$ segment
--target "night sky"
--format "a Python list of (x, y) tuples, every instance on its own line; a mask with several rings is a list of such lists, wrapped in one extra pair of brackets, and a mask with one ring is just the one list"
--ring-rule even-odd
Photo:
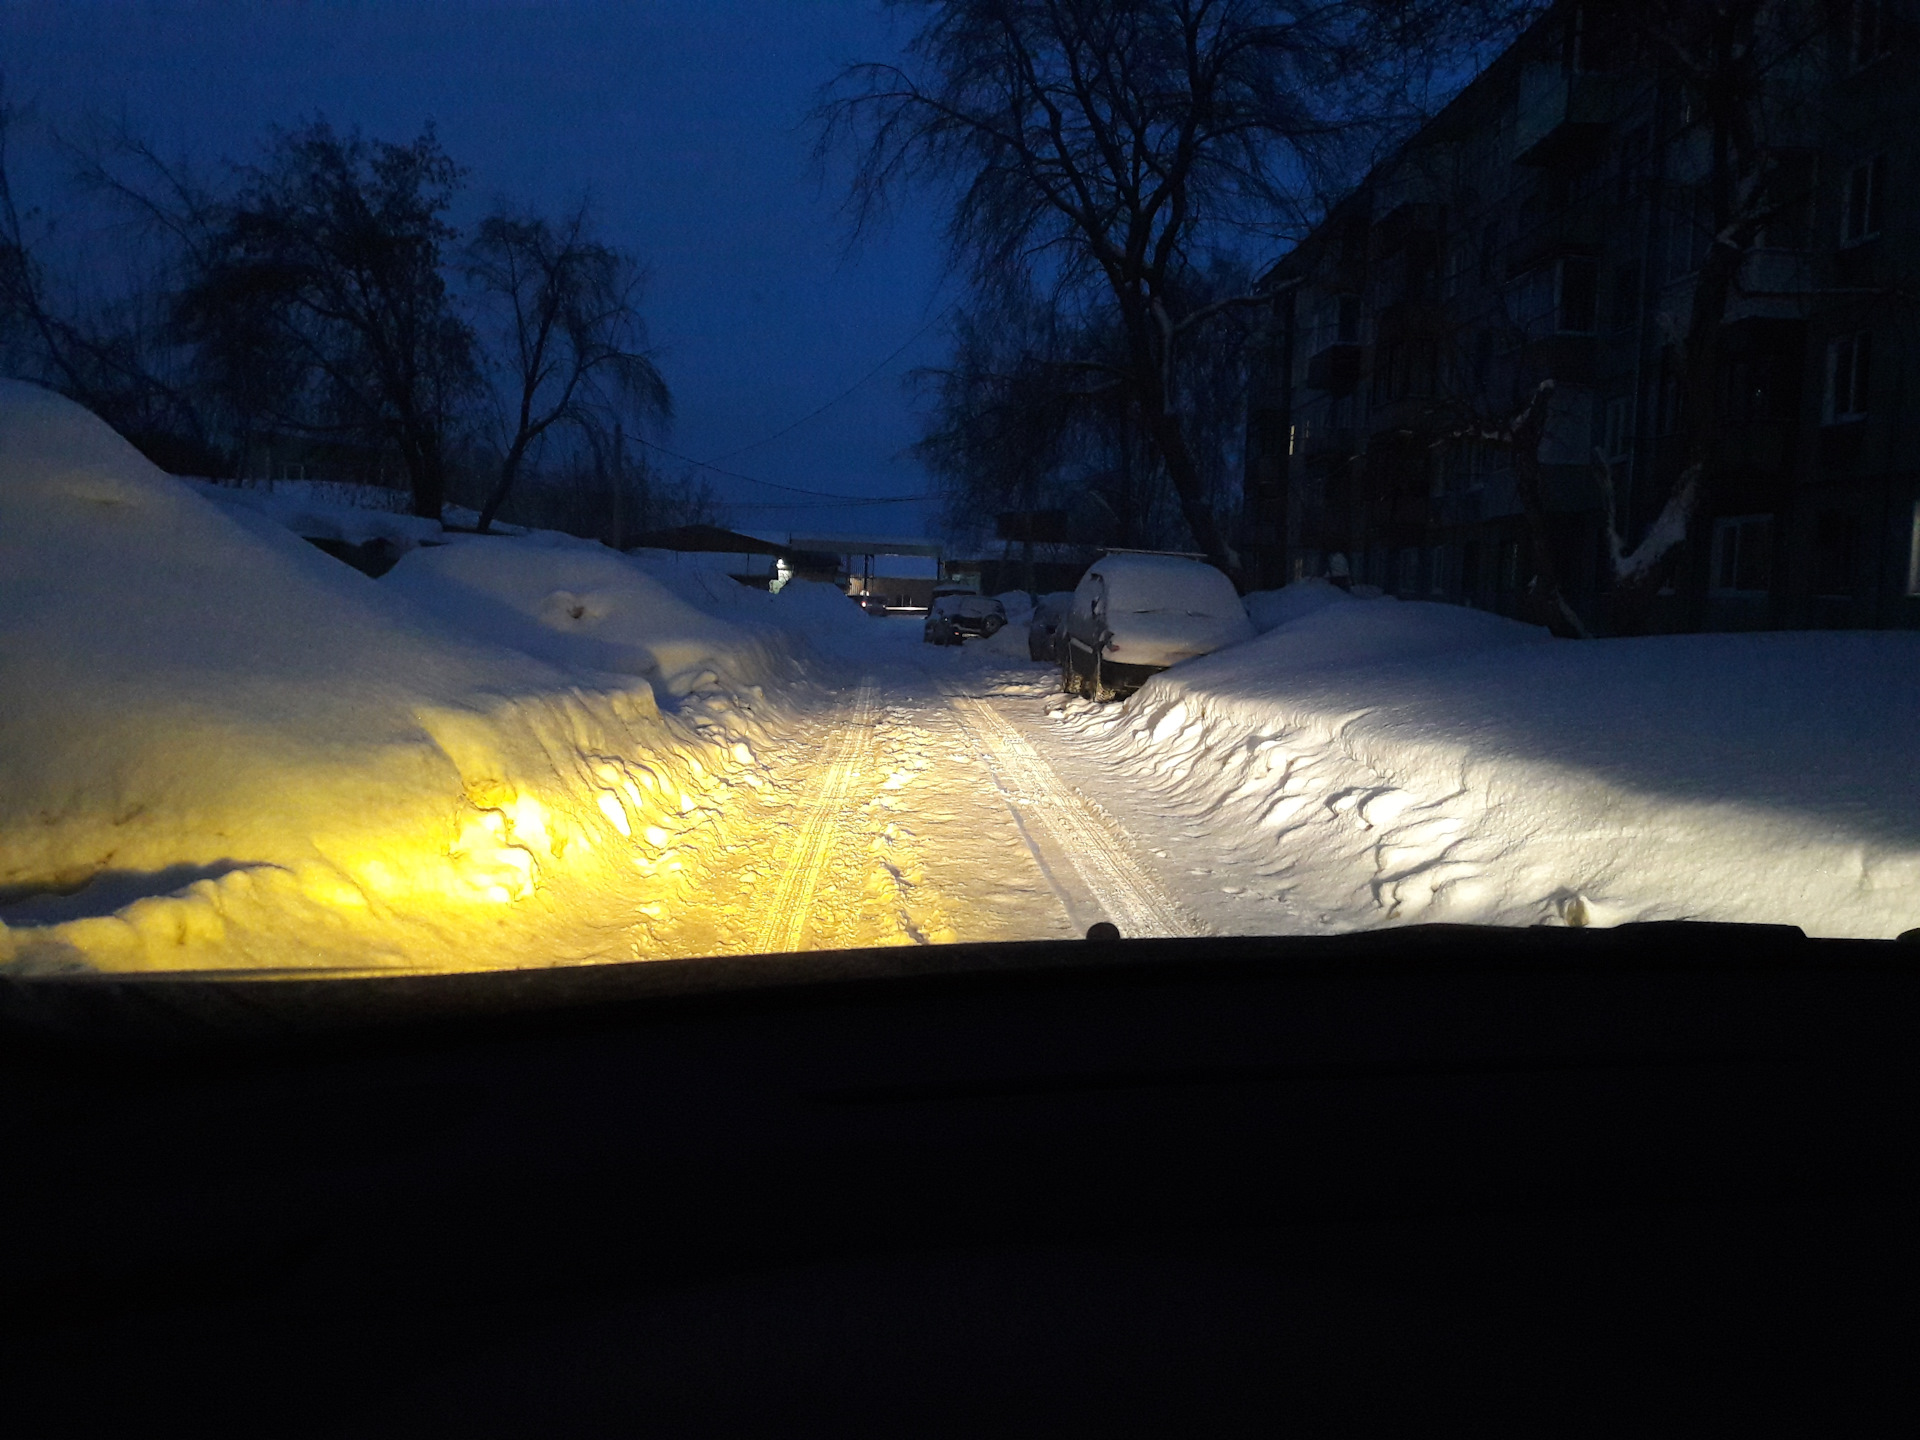
[[(250, 159), (267, 127), (323, 114), (338, 127), (403, 141), (432, 118), (449, 153), (471, 171), (459, 221), (473, 217), (497, 194), (559, 210), (590, 189), (609, 239), (638, 254), (654, 272), (645, 313), (679, 413), (667, 444), (688, 456), (783, 485), (874, 496), (922, 494), (927, 477), (903, 452), (917, 434), (903, 376), (942, 355), (940, 314), (958, 292), (944, 279), (929, 206), (849, 251), (836, 180), (813, 175), (805, 117), (815, 90), (844, 60), (891, 57), (902, 33), (876, 0), (685, 0), (672, 4), (587, 3), (581, 0), (0, 0), (0, 69), (34, 123), (16, 138), (18, 183), (45, 189), (44, 144), (49, 129), (75, 130), (89, 114), (122, 112), (165, 152)], [(745, 529), (913, 534), (930, 523), (921, 505), (783, 510), (738, 506), (730, 518)], [(919, 333), (919, 338), (855, 392), (788, 436), (719, 461), (832, 399)], [(790, 497), (715, 474), (715, 488), (730, 502), (766, 502)]]

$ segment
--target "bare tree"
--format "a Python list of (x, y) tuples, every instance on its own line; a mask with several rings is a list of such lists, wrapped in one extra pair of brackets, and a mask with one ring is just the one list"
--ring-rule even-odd
[(661, 421), (672, 416), (669, 388), (645, 349), (645, 333), (638, 303), (645, 276), (632, 259), (591, 236), (589, 208), (583, 203), (556, 227), (540, 216), (498, 210), (483, 221), (468, 250), (469, 276), (501, 315), (508, 418), (498, 477), (479, 514), (478, 529), (487, 531), (520, 473), (529, 450), (557, 427), (573, 427), (592, 434), (598, 419), (622, 411)]
[(1432, 68), (1460, 60), (1455, 43), (1484, 39), (1486, 17), (1511, 6), (1352, 0), (901, 0), (924, 15), (905, 64), (852, 65), (827, 89), (818, 111), (821, 157), (847, 146), (856, 164), (850, 204), (856, 227), (878, 217), (901, 184), (924, 183), (948, 192), (952, 253), (987, 288), (1042, 275), (1065, 305), (1094, 305), (1112, 315), (1124, 343), (1113, 361), (1088, 362), (1128, 388), (1138, 422), (1162, 459), (1195, 542), (1221, 565), (1232, 563), (1182, 416), (1178, 353), (1211, 318), (1237, 305), (1265, 303), (1259, 295), (1200, 298), (1194, 276), (1203, 247), (1230, 231), (1300, 232), (1316, 201), (1351, 173), (1356, 157), (1417, 112)]
[(156, 462), (175, 470), (213, 468), (215, 448), (204, 413), (171, 336), (166, 307), (168, 258), (129, 252), (122, 255), (123, 283), (119, 290), (58, 284), (42, 260), (32, 229), (32, 214), (22, 210), (11, 183), (8, 149), (18, 114), (0, 82), (0, 355), (9, 370), (45, 384), (93, 410)]
[(264, 354), (290, 367), (293, 383), (279, 422), (313, 434), (356, 434), (397, 449), (409, 478), (414, 514), (438, 518), (445, 499), (450, 431), (474, 383), (473, 334), (452, 303), (442, 270), (443, 248), (455, 235), (443, 219), (462, 176), (429, 128), (406, 145), (336, 134), (323, 119), (276, 137), (265, 162), (245, 170), (239, 195), (225, 207), (203, 266), (181, 298), (177, 319), (185, 336), (232, 367)]

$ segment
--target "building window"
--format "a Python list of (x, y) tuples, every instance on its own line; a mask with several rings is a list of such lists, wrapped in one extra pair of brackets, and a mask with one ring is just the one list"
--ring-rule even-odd
[(1915, 500), (1914, 505), (1910, 533), (1910, 551), (1906, 593), (1910, 597), (1920, 597), (1920, 500)]
[(1633, 327), (1638, 317), (1639, 303), (1639, 268), (1636, 263), (1628, 262), (1616, 266), (1614, 271), (1611, 302), (1611, 329), (1625, 330)]
[(1597, 289), (1597, 263), (1590, 257), (1567, 257), (1560, 262), (1559, 293), (1557, 327), (1560, 332), (1591, 333), (1595, 328)]
[(1623, 137), (1618, 153), (1617, 188), (1616, 203), (1624, 208), (1636, 199), (1637, 185), (1646, 163), (1649, 134), (1648, 128), (1644, 124), (1630, 131)]
[(1710, 248), (1714, 230), (1711, 196), (1703, 185), (1689, 189), (1676, 187), (1667, 218), (1666, 277), (1670, 282), (1695, 273), (1704, 261)]
[(1853, 553), (1854, 529), (1852, 514), (1839, 510), (1822, 510), (1815, 516), (1813, 583), (1814, 594), (1825, 597), (1846, 597), (1852, 595), (1854, 584)]
[(1592, 257), (1570, 256), (1532, 269), (1515, 284), (1511, 301), (1517, 326), (1529, 340), (1553, 333), (1592, 333), (1595, 328), (1597, 292), (1597, 264)]
[(1632, 423), (1633, 401), (1631, 397), (1623, 396), (1608, 399), (1604, 414), (1601, 449), (1604, 457), (1610, 462), (1619, 463), (1628, 459), (1632, 448)]
[(1403, 547), (1400, 552), (1396, 590), (1402, 594), (1417, 594), (1419, 588), (1420, 550), (1416, 547)]
[(1889, 50), (1889, 29), (1886, 0), (1852, 0), (1847, 39), (1849, 63), (1854, 68), (1863, 67)]
[(1828, 348), (1825, 420), (1829, 425), (1861, 420), (1867, 414), (1870, 379), (1870, 332), (1859, 332), (1833, 340)]
[(1428, 585), (1429, 593), (1434, 596), (1444, 596), (1446, 587), (1447, 565), (1447, 550), (1445, 546), (1432, 546), (1429, 555)]
[(1730, 595), (1765, 594), (1770, 587), (1772, 516), (1727, 517), (1716, 521), (1713, 534), (1712, 569), (1709, 588), (1712, 593)]
[(1842, 245), (1859, 243), (1877, 236), (1880, 229), (1885, 177), (1885, 156), (1856, 163), (1848, 172), (1843, 216)]

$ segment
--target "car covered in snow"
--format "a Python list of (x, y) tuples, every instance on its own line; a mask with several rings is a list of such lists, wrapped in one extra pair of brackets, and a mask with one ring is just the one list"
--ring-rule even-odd
[(1007, 624), (1007, 618), (1003, 603), (998, 599), (972, 591), (942, 587), (935, 590), (923, 631), (923, 639), (930, 644), (959, 645), (969, 636), (986, 637), (995, 634)]
[(1198, 559), (1172, 555), (1119, 552), (1107, 555), (1090, 567), (1073, 593), (1062, 624), (1057, 648), (1064, 690), (1096, 700), (1111, 700), (1129, 694), (1159, 670), (1255, 636), (1237, 591), (1224, 573)]
[(1072, 591), (1050, 593), (1039, 597), (1034, 606), (1028, 630), (1028, 646), (1030, 658), (1035, 661), (1058, 663), (1060, 627), (1072, 598)]

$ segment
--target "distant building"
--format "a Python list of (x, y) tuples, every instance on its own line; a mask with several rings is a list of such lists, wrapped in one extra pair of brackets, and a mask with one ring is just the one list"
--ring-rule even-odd
[[(1549, 540), (1566, 595), (1591, 628), (1607, 630), (1614, 584), (1603, 473), (1610, 475), (1624, 544), (1637, 545), (1672, 490), (1680, 467), (1680, 345), (1711, 227), (1705, 224), (1712, 141), (1655, 55), (1599, 6), (1558, 6), (1351, 194), (1262, 281), (1276, 299), (1249, 407), (1242, 554), (1255, 587), (1328, 572), (1341, 556), (1355, 585), (1530, 616), (1529, 586), (1541, 563), (1515, 487), (1512, 450), (1475, 438), (1480, 417), (1512, 410), (1541, 378), (1556, 382), (1549, 427), (1537, 451)], [(1914, 363), (1920, 292), (1920, 41), (1907, 5), (1881, 0), (1785, 0), (1770, 9), (1765, 138), (1785, 197), (1746, 256), (1719, 331), (1718, 428), (1693, 525), (1644, 623), (1662, 630), (1920, 626), (1920, 367)]]

